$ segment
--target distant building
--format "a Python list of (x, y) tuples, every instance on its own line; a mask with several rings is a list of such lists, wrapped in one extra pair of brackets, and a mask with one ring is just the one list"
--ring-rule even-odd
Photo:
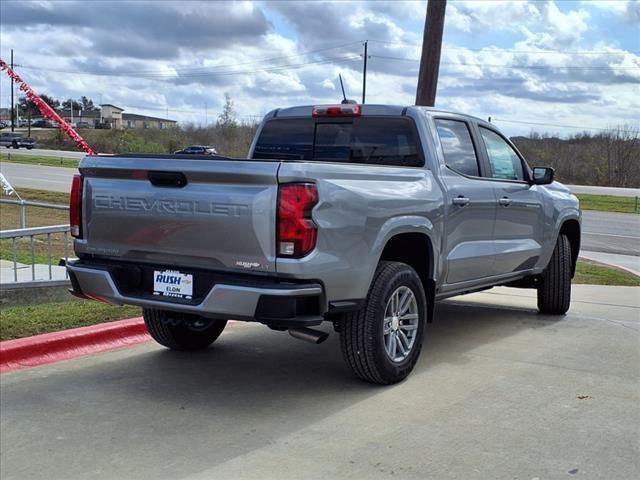
[(102, 104), (102, 121), (111, 124), (112, 128), (151, 128), (164, 129), (176, 126), (177, 121), (168, 119), (130, 113), (123, 113), (125, 109), (109, 104)]
[(73, 108), (73, 113), (73, 117), (72, 117), (70, 109), (66, 109), (58, 110), (57, 113), (67, 122), (76, 124), (81, 123), (87, 123), (93, 127), (96, 123), (100, 122), (101, 114), (100, 110), (85, 111)]

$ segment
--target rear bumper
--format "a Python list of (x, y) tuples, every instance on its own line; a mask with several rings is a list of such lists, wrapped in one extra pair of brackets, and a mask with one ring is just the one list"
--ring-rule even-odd
[(240, 282), (234, 282), (233, 276), (229, 276), (226, 281), (216, 281), (202, 299), (192, 302), (180, 302), (124, 292), (117, 284), (115, 267), (107, 265), (92, 265), (77, 261), (68, 263), (67, 267), (72, 285), (71, 293), (78, 297), (92, 299), (119, 305), (134, 305), (142, 307), (188, 313), (213, 318), (255, 321), (277, 327), (293, 327), (317, 325), (323, 321), (323, 315), (326, 311), (326, 302), (322, 285), (315, 283), (302, 284), (277, 282), (273, 280), (258, 279), (254, 282), (247, 282), (245, 278)]

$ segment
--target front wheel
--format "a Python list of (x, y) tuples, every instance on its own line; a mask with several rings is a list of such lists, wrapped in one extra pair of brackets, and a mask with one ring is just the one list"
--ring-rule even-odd
[(537, 302), (539, 311), (544, 314), (561, 315), (565, 314), (568, 310), (570, 305), (571, 289), (572, 261), (571, 246), (569, 240), (566, 235), (560, 234), (548, 265), (543, 273), (538, 287), (537, 296)]
[(143, 317), (148, 330), (153, 339), (160, 344), (173, 350), (195, 350), (207, 348), (220, 336), (226, 325), (227, 321), (210, 319), (195, 315), (152, 309), (143, 309)]
[(404, 263), (394, 262), (381, 262), (377, 269), (364, 307), (356, 312), (345, 314), (342, 320), (340, 340), (344, 359), (358, 377), (368, 382), (387, 385), (399, 382), (408, 376), (415, 366), (421, 350), (425, 327), (426, 311), (426, 300), (422, 283), (414, 269)]

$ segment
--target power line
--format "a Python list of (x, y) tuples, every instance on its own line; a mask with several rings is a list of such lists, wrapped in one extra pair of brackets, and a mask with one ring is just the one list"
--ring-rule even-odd
[[(494, 52), (522, 53), (543, 54), (557, 54), (580, 55), (623, 55), (628, 53), (635, 54), (640, 54), (640, 51), (625, 51), (621, 52), (601, 51), (588, 50), (580, 51), (545, 50), (531, 50), (509, 49), (497, 47), (483, 47), (477, 48), (454, 46), (443, 46), (443, 50), (465, 50), (483, 52), (489, 53)], [(406, 43), (382, 41), (383, 40), (370, 40), (368, 41), (382, 44), (421, 48), (421, 44)]]
[[(190, 75), (199, 75), (224, 74), (236, 71), (219, 71), (222, 69), (255, 64), (260, 63), (266, 63), (309, 55), (327, 51), (339, 49), (362, 43), (358, 41), (304, 52), (298, 54), (260, 59), (244, 62), (232, 64), (195, 67), (176, 68), (172, 71), (152, 70), (122, 70), (115, 72), (109, 72), (92, 70), (44, 69), (40, 67), (26, 65), (22, 65), (22, 68), (28, 69), (49, 71), (58, 73), (79, 74), (111, 76), (140, 76), (144, 77), (148, 76), (152, 77), (157, 76), (163, 77), (183, 74)], [(281, 65), (274, 65), (266, 68), (289, 67), (288, 63)]]
[[(482, 67), (503, 68), (512, 68), (516, 69), (520, 68), (537, 69), (566, 69), (589, 70), (608, 70), (614, 68), (618, 69), (633, 70), (633, 69), (640, 70), (640, 66), (636, 67), (616, 66), (566, 66), (544, 65), (512, 65), (498, 64), (476, 63), (457, 62), (441, 61), (440, 64), (447, 65)], [(421, 60), (411, 58), (387, 56), (381, 55), (371, 55), (370, 58), (377, 58), (391, 60), (414, 62), (418, 62)]]
[(547, 123), (531, 122), (516, 120), (510, 120), (492, 117), (493, 122), (494, 121), (509, 123), (540, 126), (562, 128), (567, 128), (583, 130), (615, 131), (627, 133), (638, 133), (638, 131), (628, 130), (616, 128), (591, 127), (568, 125), (553, 124)]
[[(186, 110), (179, 108), (172, 108), (166, 106), (162, 107), (144, 106), (136, 105), (121, 105), (125, 110), (128, 109), (146, 110), (161, 111), (172, 113), (180, 113), (195, 114), (204, 115), (212, 112), (208, 110)], [(261, 118), (265, 115), (249, 114), (236, 115), (236, 116), (251, 118)]]
[(147, 79), (155, 79), (160, 80), (164, 79), (210, 77), (220, 76), (243, 75), (265, 72), (273, 72), (298, 69), (307, 66), (343, 61), (352, 61), (361, 59), (360, 54), (353, 54), (349, 57), (335, 57), (322, 60), (293, 64), (288, 64), (249, 70), (216, 71), (184, 74), (179, 74), (168, 73), (161, 76), (148, 74), (139, 75), (132, 73), (110, 72), (91, 72), (75, 71), (52, 69), (47, 69), (31, 66), (25, 66), (22, 68), (40, 71), (78, 75), (103, 76), (122, 77), (129, 77)]

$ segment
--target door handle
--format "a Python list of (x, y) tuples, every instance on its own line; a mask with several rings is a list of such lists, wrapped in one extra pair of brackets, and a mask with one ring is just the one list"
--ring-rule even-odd
[(466, 206), (469, 202), (470, 201), (469, 198), (459, 195), (458, 197), (454, 198), (453, 199), (453, 204), (462, 207)]
[(506, 207), (510, 205), (512, 202), (513, 201), (509, 198), (505, 196), (505, 197), (500, 198), (498, 201), (499, 204)]

